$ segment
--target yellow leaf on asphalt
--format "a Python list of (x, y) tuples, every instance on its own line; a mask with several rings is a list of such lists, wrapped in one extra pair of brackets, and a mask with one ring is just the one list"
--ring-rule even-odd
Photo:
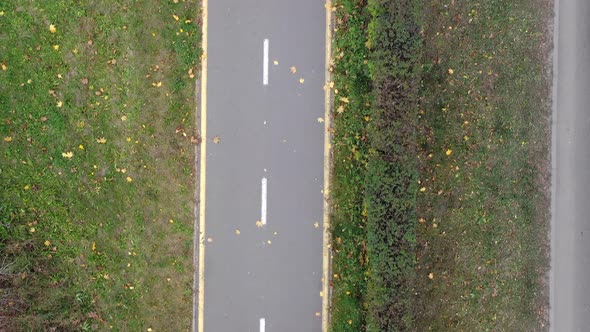
[(304, 82), (304, 78), (300, 78), (299, 81), (302, 85)]
[(55, 25), (54, 24), (50, 24), (49, 26), (49, 30), (51, 34), (56, 33), (57, 30)]
[(220, 142), (220, 137), (218, 136), (214, 136), (213, 139), (213, 143), (215, 144), (219, 144)]
[(97, 143), (101, 144), (105, 144), (107, 140), (105, 139), (107, 138), (101, 137), (96, 139)]
[(318, 117), (317, 120), (319, 123), (323, 123), (324, 121), (325, 120), (321, 117)]
[(263, 225), (262, 221), (258, 220), (256, 222), (256, 226), (259, 228), (263, 227)]
[(295, 72), (296, 74), (297, 70), (295, 66), (291, 66), (293, 67), (290, 67), (290, 70), (293, 75)]
[(319, 222), (315, 222), (314, 225), (315, 228), (319, 228)]
[(239, 229), (236, 229), (235, 231), (236, 235), (240, 235), (241, 233)]
[(275, 65), (279, 65), (279, 62), (276, 60), (274, 60), (273, 63)]

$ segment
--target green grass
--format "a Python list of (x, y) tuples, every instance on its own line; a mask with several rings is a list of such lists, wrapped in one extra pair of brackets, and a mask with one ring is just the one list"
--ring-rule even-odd
[(420, 225), (418, 233), (417, 272), (415, 310), (418, 330), (504, 330), (521, 331), (547, 329), (547, 292), (544, 278), (547, 269), (548, 195), (548, 118), (550, 113), (546, 29), (550, 13), (547, 7), (527, 1), (459, 1), (449, 7), (438, 1), (430, 1), (425, 11), (424, 44), (424, 73), (420, 119), (420, 186), (426, 189), (418, 197)]
[(333, 154), (332, 210), (331, 222), (332, 226), (332, 290), (331, 331), (336, 332), (354, 331), (356, 332), (365, 330), (367, 312), (366, 297), (368, 274), (367, 243), (366, 236), (367, 213), (364, 203), (364, 186), (369, 150), (367, 135), (368, 121), (373, 112), (370, 103), (371, 82), (369, 77), (368, 58), (368, 50), (365, 45), (367, 39), (366, 32), (370, 15), (361, 1), (351, 0), (343, 0), (334, 2), (336, 31), (334, 37), (334, 48), (335, 63), (332, 69), (333, 74), (335, 99)]
[[(549, 7), (541, 1), (423, 1), (342, 1), (336, 2), (336, 18), (334, 79), (340, 92), (335, 97), (334, 127), (333, 238), (333, 290), (331, 331), (394, 331), (401, 330), (434, 331), (543, 330), (547, 328), (548, 301), (545, 277), (548, 265), (548, 145), (549, 87), (547, 58)], [(341, 101), (340, 96), (350, 97), (350, 104)]]
[[(0, 132), (1, 141), (0, 174), (0, 251), (3, 259), (0, 275), (0, 313), (9, 319), (0, 321), (1, 327), (13, 330), (146, 330), (189, 330), (191, 320), (193, 268), (192, 263), (194, 160), (194, 79), (189, 78), (189, 70), (197, 72), (199, 57), (198, 1), (169, 1), (158, 4), (122, 0), (113, 2), (92, 1), (83, 3), (10, 1), (0, 3)], [(55, 33), (50, 32), (50, 24), (56, 27)]]

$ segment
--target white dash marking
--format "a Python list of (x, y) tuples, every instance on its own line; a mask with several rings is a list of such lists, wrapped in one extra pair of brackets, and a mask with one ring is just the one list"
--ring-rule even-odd
[(265, 318), (260, 318), (260, 332), (265, 332)]
[(269, 57), (269, 41), (268, 39), (264, 39), (263, 46), (263, 85), (268, 85), (268, 77)]
[(263, 177), (261, 181), (261, 221), (263, 225), (266, 225), (267, 221), (267, 178)]

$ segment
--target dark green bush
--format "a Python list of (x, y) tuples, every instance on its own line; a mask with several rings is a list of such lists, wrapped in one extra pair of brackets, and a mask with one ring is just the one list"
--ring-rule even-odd
[(370, 66), (373, 83), (373, 100), (374, 115), (368, 130), (368, 135), (372, 149), (366, 175), (366, 190), (368, 253), (370, 264), (370, 276), (368, 290), (368, 306), (369, 314), (367, 326), (369, 331), (397, 331), (411, 329), (413, 317), (410, 308), (410, 301), (414, 268), (414, 256), (416, 213), (417, 174), (416, 151), (416, 127), (418, 104), (417, 95), (419, 80), (419, 71), (416, 62), (419, 58), (421, 41), (419, 33), (417, 1), (369, 0), (369, 9), (372, 15), (369, 33), (369, 46), (371, 50)]

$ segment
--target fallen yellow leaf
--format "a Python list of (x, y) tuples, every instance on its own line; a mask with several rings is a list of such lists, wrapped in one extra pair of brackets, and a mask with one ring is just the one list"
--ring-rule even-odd
[(54, 44), (56, 45), (53, 45), (53, 49), (55, 50), (59, 50), (59, 46), (60, 47), (58, 44)]
[(10, 136), (6, 136), (8, 137), (4, 137), (4, 141), (7, 142), (11, 142), (12, 141), (12, 137)]
[(433, 274), (432, 272), (428, 274), (428, 278), (432, 280), (434, 277), (434, 272)]
[(235, 231), (236, 235), (240, 235), (241, 233), (239, 229), (236, 229)]
[(349, 98), (345, 97), (340, 97), (339, 100), (345, 103), (349, 103), (349, 101), (350, 103)]
[(213, 139), (214, 144), (219, 144), (220, 142), (220, 137), (218, 136), (214, 136)]
[(304, 78), (300, 78), (299, 80), (300, 84), (303, 84), (304, 82)]
[(105, 139), (107, 138), (101, 137), (96, 139), (97, 143), (101, 144), (105, 144), (107, 140)]
[(58, 101), (57, 103), (57, 107), (60, 108), (63, 106), (63, 102), (62, 101)]
[(127, 178), (126, 176), (126, 180), (127, 182), (131, 182), (134, 180), (132, 178), (128, 176)]
[(290, 67), (291, 74), (292, 72), (293, 74), (297, 72), (297, 70), (295, 66), (294, 66)]
[(453, 73), (454, 75), (454, 70), (450, 68), (448, 69), (448, 73), (452, 75)]
[(5, 71), (7, 70), (7, 68), (6, 64), (2, 63), (1, 66), (2, 70)]
[(426, 190), (425, 186), (424, 188), (423, 186), (421, 189), (420, 187), (420, 192), (425, 192)]
[(273, 63), (274, 65), (278, 65), (280, 63), (276, 60), (274, 60)]
[(55, 25), (54, 24), (50, 24), (49, 26), (49, 30), (51, 34), (56, 33), (57, 30)]
[(62, 157), (69, 159), (72, 159), (73, 155), (74, 155), (73, 152), (69, 151), (68, 152), (64, 152), (62, 153)]
[(260, 228), (263, 227), (263, 223), (259, 220), (256, 221), (256, 226)]
[(450, 149), (449, 149), (445, 152), (447, 156), (450, 156), (451, 155), (453, 151)]
[(179, 19), (179, 17), (177, 15), (173, 14), (173, 16), (174, 20), (178, 21)]
[(46, 246), (50, 246), (51, 245), (51, 241), (47, 240), (45, 241), (44, 242), (45, 247)]
[(94, 241), (92, 244), (92, 251), (95, 251), (96, 249), (96, 244)]
[(323, 123), (324, 121), (325, 120), (321, 117), (318, 117), (317, 120), (319, 123)]

